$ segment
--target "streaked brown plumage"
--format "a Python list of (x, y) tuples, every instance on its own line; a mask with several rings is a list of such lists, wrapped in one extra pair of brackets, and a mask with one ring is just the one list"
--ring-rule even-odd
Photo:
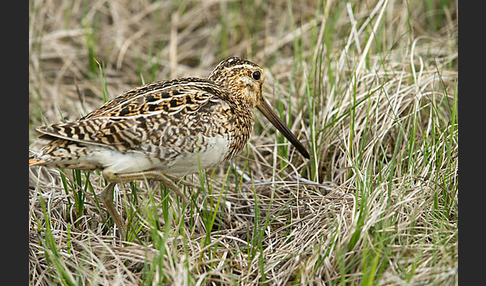
[(304, 157), (309, 158), (309, 155), (303, 146), (272, 110), (262, 95), (264, 76), (263, 70), (257, 65), (247, 60), (231, 57), (221, 62), (211, 73), (207, 79), (197, 78), (185, 78), (148, 84), (128, 91), (109, 101), (104, 105), (73, 122), (59, 123), (38, 127), (38, 131), (43, 134), (41, 138), (50, 140), (36, 156), (29, 159), (29, 165), (42, 165), (54, 167), (90, 170), (99, 169), (110, 183), (102, 193), (102, 199), (110, 214), (120, 228), (124, 231), (123, 221), (114, 208), (111, 200), (114, 183), (144, 178), (161, 180), (164, 185), (172, 189), (184, 198), (177, 186), (170, 180), (198, 171), (200, 167), (207, 168), (232, 158), (244, 148), (251, 134), (254, 122), (253, 111), (255, 107), (259, 108), (270, 121), (285, 135)]

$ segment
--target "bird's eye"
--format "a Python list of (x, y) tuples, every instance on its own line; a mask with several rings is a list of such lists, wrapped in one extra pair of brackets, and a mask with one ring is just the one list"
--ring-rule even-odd
[(261, 76), (261, 73), (259, 71), (255, 71), (252, 75), (252, 76), (255, 80), (259, 80)]

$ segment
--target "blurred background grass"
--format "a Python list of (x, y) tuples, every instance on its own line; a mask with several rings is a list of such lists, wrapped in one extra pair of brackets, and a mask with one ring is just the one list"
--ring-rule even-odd
[(143, 83), (185, 76), (206, 77), (217, 63), (228, 56), (240, 56), (258, 63), (266, 72), (265, 94), (281, 117), (309, 149), (312, 159), (305, 162), (257, 111), (255, 130), (247, 149), (234, 160), (195, 178), (205, 189), (196, 195), (198, 203), (188, 209), (177, 204), (169, 192), (154, 184), (132, 183), (114, 198), (131, 224), (131, 239), (128, 245), (112, 239), (111, 224), (96, 200), (96, 193), (104, 184), (97, 174), (43, 169), (31, 172), (30, 213), (30, 278), (32, 284), (224, 284), (360, 284), (364, 285), (457, 284), (457, 2), (433, 0), (417, 1), (145, 1), (42, 1), (30, 0), (29, 5), (29, 137), (32, 151), (38, 148), (35, 127), (43, 124), (76, 119), (117, 95)]

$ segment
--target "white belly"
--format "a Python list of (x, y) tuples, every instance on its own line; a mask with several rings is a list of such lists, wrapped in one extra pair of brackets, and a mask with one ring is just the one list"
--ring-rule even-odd
[(93, 154), (105, 169), (116, 174), (141, 172), (148, 170), (159, 169), (166, 173), (181, 177), (180, 176), (197, 172), (201, 169), (204, 169), (212, 167), (223, 161), (228, 153), (230, 144), (227, 139), (220, 135), (209, 138), (205, 138), (205, 143), (199, 152), (182, 152), (176, 155), (171, 154), (171, 150), (160, 149), (159, 159), (141, 151), (134, 151), (123, 153), (109, 149), (101, 150)]

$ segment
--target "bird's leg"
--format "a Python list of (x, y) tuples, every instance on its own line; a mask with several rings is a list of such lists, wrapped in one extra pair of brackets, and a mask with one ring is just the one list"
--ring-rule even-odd
[[(115, 184), (129, 181), (151, 179), (159, 181), (167, 188), (175, 192), (178, 196), (182, 198), (183, 202), (187, 204), (189, 203), (189, 199), (184, 195), (182, 191), (174, 182), (177, 178), (171, 175), (168, 175), (158, 170), (150, 170), (150, 171), (130, 173), (120, 174), (116, 174), (109, 172), (103, 172), (103, 175), (108, 182), (110, 182), (101, 193), (100, 197), (102, 202), (120, 230), (122, 237), (126, 238), (126, 227), (122, 218), (116, 210), (113, 203), (113, 192)], [(200, 188), (201, 187), (184, 181), (185, 184)]]
[(201, 190), (201, 186), (193, 183), (186, 180), (180, 179), (177, 177), (173, 175), (169, 174), (164, 174), (167, 178), (171, 179), (173, 182), (177, 182), (183, 185), (190, 187), (197, 188), (197, 189)]
[(113, 203), (113, 193), (114, 187), (116, 183), (112, 182), (110, 182), (103, 190), (100, 195), (100, 198), (103, 204), (106, 208), (108, 212), (113, 219), (115, 223), (120, 229), (121, 236), (125, 239), (126, 237), (126, 228), (125, 224), (123, 220), (115, 208), (114, 204)]
[[(177, 195), (181, 197), (186, 205), (189, 201), (187, 197), (183, 194), (181, 189), (177, 186), (171, 178), (174, 179), (175, 177), (171, 175), (168, 175), (159, 170), (151, 170), (149, 171), (130, 173), (116, 174), (105, 172), (104, 171), (103, 175), (108, 181), (113, 182), (124, 182), (136, 180), (140, 180), (151, 179), (159, 181), (166, 187), (174, 191)], [(188, 182), (185, 183), (189, 184)]]
[(180, 188), (175, 184), (173, 180), (172, 180), (163, 173), (161, 172), (160, 171), (155, 179), (159, 180), (165, 187), (170, 189), (174, 191), (179, 197), (181, 197), (184, 203), (188, 205), (189, 201)]

